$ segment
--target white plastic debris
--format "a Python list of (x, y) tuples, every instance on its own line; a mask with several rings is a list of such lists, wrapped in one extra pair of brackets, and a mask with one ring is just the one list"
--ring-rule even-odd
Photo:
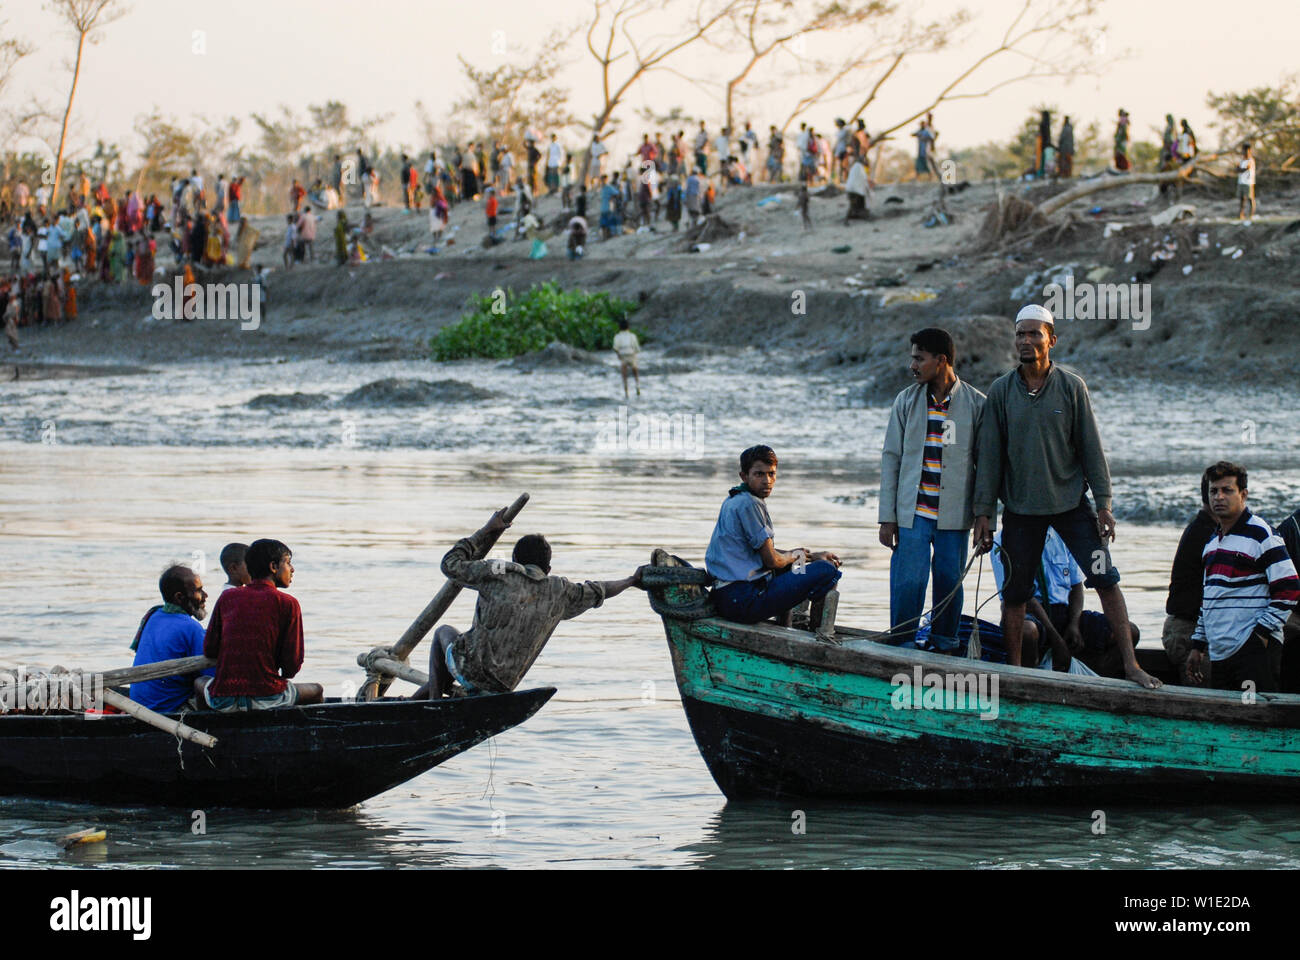
[(1182, 269), (1183, 276), (1190, 275), (1193, 271), (1193, 265), (1187, 263)]

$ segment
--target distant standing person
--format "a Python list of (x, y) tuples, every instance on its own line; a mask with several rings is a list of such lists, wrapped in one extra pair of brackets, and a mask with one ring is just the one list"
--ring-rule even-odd
[(780, 182), (782, 175), (784, 155), (784, 138), (775, 125), (770, 125), (768, 145), (768, 153), (766, 162), (767, 178), (769, 183)]
[(1070, 117), (1066, 115), (1064, 119), (1058, 142), (1058, 173), (1061, 178), (1070, 178), (1072, 174), (1073, 155), (1075, 150), (1074, 133)]
[(1238, 164), (1237, 195), (1239, 202), (1239, 208), (1238, 219), (1245, 219), (1245, 211), (1248, 202), (1252, 220), (1256, 215), (1255, 185), (1256, 181), (1256, 163), (1251, 144), (1247, 142), (1242, 145), (1241, 152), (1241, 159)]
[(930, 114), (922, 121), (917, 130), (912, 133), (913, 137), (917, 138), (917, 154), (914, 167), (916, 177), (927, 176), (931, 175), (930, 152), (936, 136), (931, 128)]
[(636, 394), (640, 396), (638, 360), (639, 356), (639, 342), (634, 332), (630, 330), (628, 320), (624, 318), (618, 321), (619, 331), (615, 336), (613, 342), (613, 348), (619, 358), (620, 364), (620, 372), (625, 392), (625, 398), (629, 398), (628, 385), (628, 374), (630, 370), (636, 381)]
[(1040, 179), (1048, 177), (1053, 172), (1048, 169), (1047, 161), (1049, 148), (1051, 148), (1051, 115), (1049, 111), (1041, 111), (1038, 138), (1038, 155), (1037, 174)]
[(1130, 170), (1130, 163), (1128, 155), (1129, 131), (1130, 118), (1128, 112), (1121, 108), (1118, 112), (1118, 117), (1114, 139), (1114, 167), (1121, 172), (1126, 172)]
[[(1107, 543), (1114, 538), (1110, 475), (1086, 384), (1079, 375), (1062, 370), (1050, 360), (1050, 352), (1057, 342), (1053, 315), (1041, 305), (1026, 305), (1017, 315), (1014, 335), (1020, 366), (994, 381), (987, 395), (980, 431), (973, 508), (975, 518), (973, 546), (981, 554), (992, 548), (997, 500), (1004, 502), (1002, 548), (1011, 568), (1003, 593), (1003, 627), (1008, 664), (1020, 666), (1025, 612), (1049, 527), (1055, 529), (1086, 574), (1085, 586), (1096, 590), (1122, 659), (1126, 677), (1151, 690), (1162, 685), (1139, 666), (1134, 652), (1127, 608)], [(1086, 495), (1090, 488), (1097, 505), (1095, 512)]]
[(560, 189), (560, 170), (563, 163), (564, 155), (563, 147), (558, 142), (556, 133), (552, 133), (547, 150), (545, 182), (548, 196), (556, 194)]
[(700, 121), (698, 131), (694, 139), (694, 158), (696, 171), (701, 174), (707, 174), (707, 154), (709, 139), (704, 121)]

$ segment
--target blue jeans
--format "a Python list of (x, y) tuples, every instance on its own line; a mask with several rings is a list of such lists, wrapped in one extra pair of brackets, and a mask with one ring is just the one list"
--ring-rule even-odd
[(836, 585), (842, 572), (827, 560), (808, 562), (801, 573), (791, 567), (771, 577), (756, 581), (736, 582), (711, 592), (715, 608), (721, 618), (734, 622), (751, 624), (784, 614), (806, 599), (820, 600)]
[(899, 540), (891, 558), (890, 573), (891, 626), (910, 621), (894, 638), (898, 642), (914, 641), (918, 620), (924, 608), (927, 582), (932, 580), (931, 602), (936, 604), (956, 588), (957, 592), (943, 608), (932, 613), (931, 636), (932, 645), (940, 649), (951, 649), (958, 645), (958, 630), (964, 597), (960, 584), (967, 559), (968, 530), (938, 530), (936, 520), (914, 515), (912, 528), (899, 527)]

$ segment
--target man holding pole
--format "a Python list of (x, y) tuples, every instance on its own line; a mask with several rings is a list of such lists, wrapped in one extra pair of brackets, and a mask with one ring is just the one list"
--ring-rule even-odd
[[(1085, 586), (1096, 590), (1122, 658), (1126, 677), (1151, 690), (1162, 684), (1142, 670), (1136, 661), (1125, 600), (1118, 584), (1121, 576), (1112, 563), (1107, 543), (1114, 538), (1110, 477), (1087, 387), (1081, 377), (1054, 365), (1049, 356), (1057, 341), (1053, 315), (1043, 306), (1030, 304), (1021, 309), (1016, 319), (1015, 342), (1021, 364), (992, 383), (988, 393), (980, 431), (973, 506), (975, 517), (973, 547), (980, 554), (993, 546), (992, 523), (999, 497), (1004, 503), (1002, 549), (1010, 570), (1003, 591), (1003, 624), (1008, 664), (1020, 665), (1026, 603), (1031, 598), (1048, 528), (1055, 529), (1085, 574)], [(1096, 502), (1096, 512), (1085, 495), (1090, 487)]]
[(515, 544), (511, 561), (479, 559), (510, 524), (500, 509), (473, 536), (459, 540), (442, 559), (441, 569), (451, 582), (479, 592), (473, 624), (464, 634), (445, 624), (435, 630), (430, 657), (429, 683), (418, 690), (411, 699), (437, 699), (449, 695), (454, 682), (469, 694), (513, 692), (539, 655), (560, 621), (578, 616), (632, 586), (640, 586), (640, 570), (622, 580), (574, 582), (550, 574), (551, 548), (543, 536), (530, 533)]

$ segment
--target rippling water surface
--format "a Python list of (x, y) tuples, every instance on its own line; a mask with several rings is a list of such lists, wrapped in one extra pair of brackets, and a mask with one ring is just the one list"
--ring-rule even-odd
[[(643, 401), (625, 411), (628, 437), (639, 414), (678, 415), (676, 437), (649, 451), (619, 437), (620, 388), (610, 368), (525, 373), (495, 364), (349, 366), (321, 363), (184, 366), (150, 376), (8, 384), (0, 406), (0, 664), (108, 668), (129, 664), (129, 640), (165, 562), (198, 557), (212, 569), (223, 543), (272, 535), (292, 545), (309, 650), (302, 676), (344, 696), (360, 678), (357, 653), (396, 639), (442, 582), (437, 563), (447, 547), (524, 489), (533, 498), (510, 535), (543, 531), (554, 545), (556, 573), (583, 578), (623, 577), (660, 545), (699, 562), (740, 447), (764, 439), (782, 454), (781, 475), (771, 505), (779, 542), (836, 549), (845, 562), (839, 621), (877, 628), (887, 621), (888, 552), (876, 542), (874, 493), (885, 410), (854, 403), (852, 390), (829, 378), (780, 377), (752, 390), (752, 357), (716, 361), (645, 380)], [(1300, 866), (1292, 808), (1107, 809), (1107, 834), (1092, 834), (1092, 809), (1083, 797), (1076, 809), (804, 804), (805, 834), (796, 834), (790, 805), (726, 803), (699, 758), (677, 698), (662, 627), (639, 592), (631, 591), (558, 629), (524, 684), (557, 686), (560, 693), (530, 721), (351, 811), (327, 813), (207, 811), (207, 834), (195, 836), (187, 810), (93, 808), (15, 800), (0, 800), (0, 864), (141, 866), (939, 866)], [(1158, 638), (1170, 561), (1204, 461), (1241, 455), (1252, 465), (1252, 494), (1277, 513), (1300, 498), (1300, 448), (1276, 410), (1250, 395), (1212, 404), (1196, 391), (1134, 390), (1095, 396), (1115, 474), (1121, 526), (1116, 552), (1134, 622)], [(497, 394), (484, 401), (341, 407), (349, 392), (386, 377), (453, 379)], [(69, 827), (105, 826), (109, 842), (65, 855), (51, 841)], [(246, 404), (259, 394), (322, 394), (315, 407), (253, 411)], [(446, 620), (467, 627), (473, 596), (462, 596)], [(223, 577), (210, 568), (206, 581), (214, 595)], [(966, 611), (976, 604), (972, 572)]]

